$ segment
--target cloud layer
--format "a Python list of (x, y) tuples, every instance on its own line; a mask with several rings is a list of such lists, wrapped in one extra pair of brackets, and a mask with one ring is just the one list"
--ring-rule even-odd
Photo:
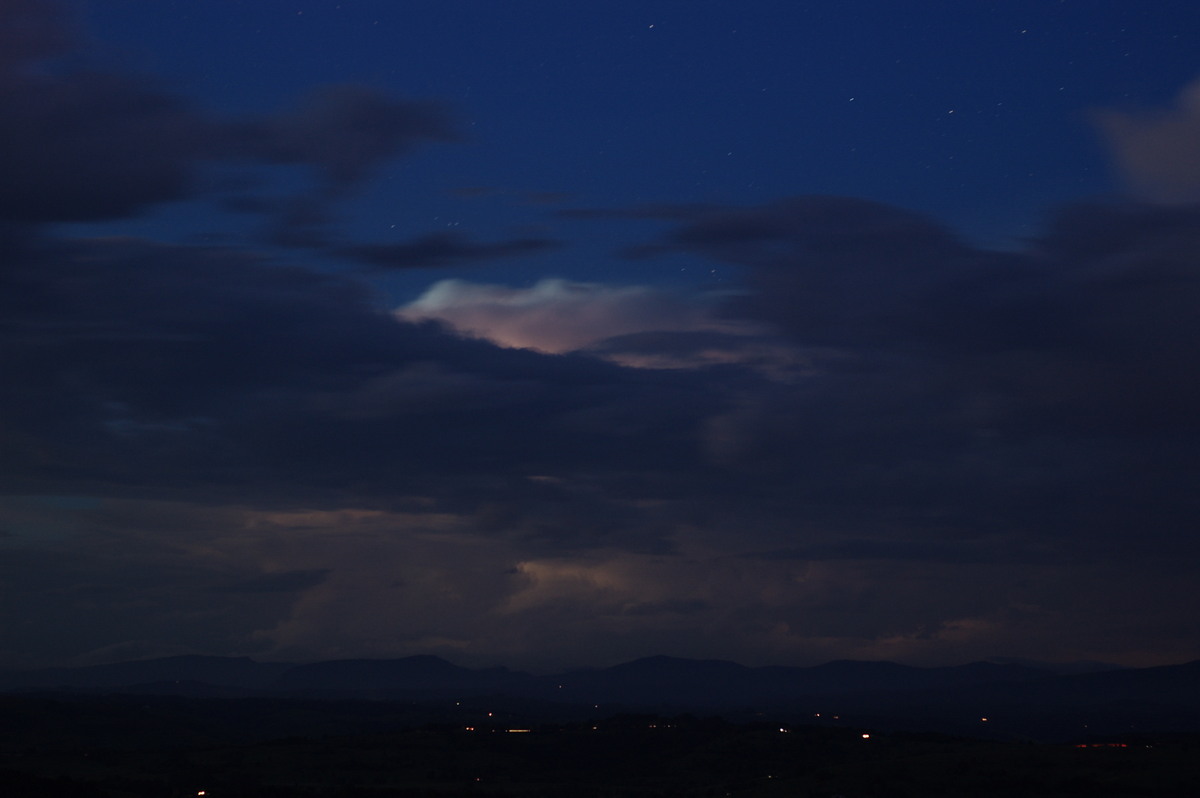
[(573, 282), (562, 279), (546, 278), (526, 290), (449, 279), (435, 283), (422, 296), (397, 311), (399, 318), (411, 321), (436, 320), (448, 323), (455, 329), (507, 347), (525, 348), (555, 354), (591, 348), (615, 337), (646, 333), (738, 332), (739, 326), (731, 321), (722, 321), (714, 316), (714, 298), (642, 286), (625, 286)]
[[(506, 345), (385, 312), (358, 281), (284, 266), (236, 250), (116, 241), (35, 239), (7, 249), (3, 277), (3, 369), (21, 389), (3, 393), (3, 518), (10, 598), (31, 609), (5, 638), (43, 658), (195, 650), (296, 657), (401, 654), (420, 650), (545, 666), (631, 655), (662, 645), (677, 653), (773, 661), (855, 655), (939, 662), (997, 653), (1142, 661), (1191, 655), (1190, 565), (1194, 558), (1197, 377), (1197, 216), (1188, 210), (1082, 207), (1064, 213), (1026, 253), (974, 251), (911, 214), (912, 232), (879, 223), (879, 206), (810, 197), (755, 209), (704, 212), (665, 237), (662, 244), (747, 268), (744, 291), (694, 316), (653, 292), (549, 282), (529, 292), (452, 283), (439, 313)], [(631, 368), (586, 353), (593, 339), (639, 328), (654, 319), (640, 349), (669, 351), (670, 336), (714, 336), (708, 325), (747, 324), (739, 339), (791, 352), (793, 368), (772, 371), (750, 357), (673, 369)], [(829, 244), (830, 228), (810, 223), (833, 212), (843, 217), (845, 242)], [(58, 631), (83, 618), (97, 619), (68, 645)]]
[[(20, 48), (0, 51), (0, 494), (0, 584), (6, 665), (93, 661), (189, 651), (301, 659), (441, 652), (463, 661), (549, 668), (661, 653), (795, 664), (849, 656), (952, 663), (991, 655), (1107, 659), (1140, 665), (1195, 657), (1200, 610), (1194, 592), (1200, 392), (1200, 209), (1117, 203), (1063, 208), (1025, 248), (998, 253), (971, 246), (920, 213), (862, 200), (808, 195), (747, 207), (683, 205), (577, 214), (599, 225), (630, 214), (663, 222), (663, 234), (627, 248), (639, 258), (680, 255), (731, 269), (730, 289), (714, 295), (559, 279), (524, 287), (441, 281), (396, 314), (363, 275), (320, 271), (256, 249), (70, 236), (54, 223), (121, 218), (199, 195), (193, 175), (214, 159), (234, 169), (298, 165), (313, 172), (312, 208), (325, 212), (388, 160), (456, 135), (443, 109), (351, 86), (317, 90), (294, 111), (222, 121), (133, 76), (32, 68), (70, 41), (46, 4), (5, 3), (0, 28), (31, 31)], [(430, 235), (401, 246), (315, 240), (308, 252), (400, 269), (551, 253), (546, 238), (482, 244)]]

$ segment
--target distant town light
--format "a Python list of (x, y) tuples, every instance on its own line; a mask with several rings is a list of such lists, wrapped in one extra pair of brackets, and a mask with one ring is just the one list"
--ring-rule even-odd
[[(1077, 748), (1127, 748), (1129, 744), (1123, 743), (1082, 743), (1075, 746)], [(1145, 746), (1148, 748), (1152, 746)]]

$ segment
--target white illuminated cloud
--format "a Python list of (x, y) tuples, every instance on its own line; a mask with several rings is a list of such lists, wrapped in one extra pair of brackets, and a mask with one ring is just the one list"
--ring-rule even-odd
[(577, 282), (549, 277), (526, 289), (454, 280), (439, 281), (413, 302), (396, 310), (397, 316), (407, 321), (439, 320), (466, 334), (482, 338), (507, 347), (526, 348), (555, 354), (579, 350), (615, 336), (649, 332), (741, 331), (741, 327), (714, 317), (712, 296), (682, 293), (645, 286), (627, 286)]

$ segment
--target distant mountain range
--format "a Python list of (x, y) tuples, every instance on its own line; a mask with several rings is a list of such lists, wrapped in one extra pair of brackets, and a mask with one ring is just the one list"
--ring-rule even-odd
[(981, 662), (955, 667), (917, 668), (889, 662), (837, 661), (814, 667), (746, 667), (733, 662), (653, 656), (606, 668), (569, 671), (549, 676), (536, 676), (503, 668), (474, 669), (457, 666), (439, 657), (425, 655), (394, 659), (354, 659), (301, 664), (256, 661), (246, 657), (180, 656), (84, 667), (0, 672), (0, 690), (136, 691), (169, 693), (195, 691), (202, 686), (234, 693), (327, 695), (373, 697), (451, 693), (512, 693), (569, 702), (726, 708), (867, 691), (913, 691), (1044, 680), (1058, 675), (1048, 669), (1030, 665)]
[(540, 705), (574, 706), (596, 712), (636, 711), (710, 713), (742, 718), (767, 717), (818, 723), (838, 721), (897, 728), (922, 728), (959, 733), (1017, 736), (1032, 733), (1062, 735), (1147, 730), (1200, 731), (1200, 661), (1174, 666), (1067, 673), (1031, 664), (979, 662), (954, 667), (918, 668), (887, 662), (838, 661), (812, 667), (746, 667), (729, 661), (650, 657), (611, 667), (540, 676), (501, 668), (467, 669), (431, 655), (382, 660), (342, 660), (303, 664), (258, 662), (248, 658), (183, 656), (85, 667), (0, 672), (0, 692), (113, 693), (237, 698), (242, 697), (354, 699), (430, 702), (498, 697)]

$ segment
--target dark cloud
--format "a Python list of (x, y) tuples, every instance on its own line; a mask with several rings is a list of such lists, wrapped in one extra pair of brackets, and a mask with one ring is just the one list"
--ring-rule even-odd
[(712, 610), (712, 605), (708, 602), (701, 600), (669, 600), (667, 601), (636, 604), (623, 608), (623, 614), (631, 616), (653, 616), (675, 614), (692, 616), (701, 614)]
[[(1160, 579), (1163, 589), (1138, 598), (1140, 612), (1186, 612), (1167, 598), (1197, 553), (1190, 526), (1197, 513), (1195, 400), (1197, 219), (1189, 209), (1082, 206), (1065, 211), (1024, 252), (988, 253), (963, 244), (919, 216), (874, 205), (817, 198), (691, 218), (662, 243), (744, 269), (742, 290), (723, 299), (725, 314), (752, 325), (735, 335), (712, 329), (645, 330), (591, 345), (608, 359), (643, 358), (634, 369), (581, 353), (546, 355), (464, 338), (437, 324), (401, 322), (358, 280), (296, 268), (239, 250), (120, 241), (34, 239), (6, 253), (0, 293), (0, 366), (20, 390), (2, 393), (3, 540), (54, 579), (9, 585), (48, 624), (142, 598), (75, 642), (74, 653), (187, 649), (307, 657), (435, 651), (507, 659), (568, 645), (576, 657), (635, 655), (651, 644), (699, 654), (716, 629), (749, 657), (900, 656), (911, 659), (1047, 647), (1112, 659), (1115, 627), (1085, 608), (1112, 587)], [(44, 657), (68, 656), (70, 645), (49, 642), (36, 625), (13, 632)], [(573, 295), (581, 318), (617, 289)], [(124, 551), (122, 562), (82, 556), (91, 547)], [(223, 598), (202, 620), (187, 620), (216, 593)], [(272, 598), (234, 623), (244, 600)], [(1114, 608), (1111, 622), (1120, 626), (1133, 610)]]
[(294, 109), (252, 119), (225, 119), (201, 110), (144, 78), (59, 66), (54, 69), (26, 69), (37, 61), (64, 54), (73, 42), (57, 5), (43, 2), (6, 3), (1, 16), (0, 67), (0, 221), (30, 223), (94, 221), (133, 216), (156, 204), (190, 198), (204, 193), (199, 171), (204, 165), (217, 162), (308, 166), (318, 174), (322, 188), (309, 200), (288, 203), (281, 228), (313, 227), (313, 214), (325, 220), (325, 204), (359, 184), (384, 162), (409, 152), (420, 143), (456, 139), (455, 127), (443, 105), (426, 101), (398, 100), (362, 86), (343, 85), (314, 88)]
[(730, 312), (773, 322), (810, 345), (863, 345), (878, 337), (893, 338), (905, 322), (915, 323), (926, 297), (962, 275), (979, 257), (941, 227), (915, 213), (862, 200), (834, 197), (803, 197), (756, 208), (716, 210), (695, 214), (662, 242), (639, 248), (643, 256), (681, 250), (748, 268), (745, 279), (752, 291), (734, 303)]
[(433, 233), (404, 243), (390, 244), (362, 244), (340, 247), (335, 250), (336, 254), (378, 269), (440, 268), (454, 265), (539, 254), (560, 247), (562, 242), (541, 238), (526, 238), (487, 243), (474, 243), (460, 233)]
[(75, 37), (71, 31), (65, 10), (60, 4), (43, 0), (6, 0), (0, 7), (0, 86), (15, 78), (18, 72), (39, 61), (64, 53), (75, 44)]
[[(621, 444), (691, 390), (651, 374), (637, 375), (589, 359), (549, 358), (456, 337), (434, 326), (403, 323), (374, 306), (372, 296), (355, 281), (265, 263), (238, 251), (175, 247), (129, 242), (80, 242), (41, 249), (7, 264), (4, 303), (5, 372), (19, 377), (24, 390), (5, 396), (12, 438), (4, 454), (9, 479), (30, 485), (70, 471), (86, 481), (219, 483), (258, 478), (277, 483), (365, 481), (382, 485), (422, 484), (441, 471), (539, 473), (572, 450), (599, 462), (615, 456)], [(689, 456), (669, 446), (646, 458), (648, 462)], [(663, 427), (664, 436), (689, 416), (679, 418)], [(684, 405), (712, 402), (698, 397)]]
[(266, 574), (236, 582), (220, 589), (237, 593), (291, 593), (310, 589), (323, 583), (332, 572), (328, 569), (310, 569)]
[[(814, 197), (709, 214), (681, 226), (660, 245), (743, 266), (749, 291), (727, 303), (728, 314), (770, 324), (805, 349), (812, 374), (796, 385), (761, 388), (710, 425), (712, 454), (762, 485), (798, 481), (809, 510), (871, 528), (913, 531), (928, 527), (1036, 529), (1067, 537), (1084, 534), (1120, 540), (1135, 524), (1177, 544), (1193, 503), (1179, 476), (1194, 472), (1197, 429), (1188, 410), (1200, 399), (1200, 381), (1186, 364), (1200, 358), (1200, 329), (1193, 308), (1200, 277), (1195, 268), (1200, 220), (1195, 210), (1097, 206), (1069, 209), (1025, 252), (992, 253), (971, 248), (919, 215), (856, 200)], [(892, 508), (872, 521), (861, 508)]]
[(366, 87), (351, 85), (332, 85), (316, 88), (304, 97), (296, 109), (257, 120), (237, 123), (230, 127), (231, 153), (280, 164), (301, 164), (315, 167), (325, 180), (326, 190), (336, 194), (359, 183), (382, 163), (410, 151), (419, 144), (431, 141), (455, 141), (458, 137), (455, 126), (445, 106), (436, 102), (396, 100)]
[[(24, 68), (65, 51), (70, 39), (51, 5), (4, 3), (0, 18), (29, 37), (0, 56), (0, 529), (0, 588), (9, 607), (2, 636), (23, 661), (79, 661), (189, 651), (305, 658), (438, 652), (509, 664), (606, 662), (653, 652), (794, 662), (850, 656), (950, 661), (990, 655), (1134, 660), (1194, 656), (1196, 536), (1200, 385), (1200, 209), (1122, 205), (1067, 208), (1023, 248), (999, 253), (972, 246), (921, 214), (861, 200), (805, 196), (748, 208), (685, 205), (561, 213), (578, 220), (645, 218), (667, 229), (639, 255), (682, 253), (733, 267), (723, 294), (549, 280), (529, 288), (442, 283), (443, 314), (403, 319), (357, 274), (324, 273), (244, 249), (63, 236), (50, 222), (115, 219), (199, 194), (203, 164), (307, 166), (318, 175), (314, 191), (272, 198), (251, 180), (235, 181), (237, 208), (278, 221), (277, 240), (387, 269), (459, 264), (544, 251), (555, 242), (431, 236), (390, 246), (337, 243), (331, 205), (388, 159), (455, 135), (443, 109), (348, 86), (319, 89), (292, 111), (245, 120), (220, 120), (144, 81), (98, 72)], [(530, 340), (503, 339), (509, 322)]]
[[(295, 592), (318, 581), (288, 576), (254, 573), (255, 566), (186, 552), (187, 541), (180, 538), (180, 526), (188, 526), (186, 517), (160, 521), (152, 536), (93, 526), (86, 535), (69, 540), (43, 541), (40, 546), (11, 546), (0, 564), (3, 585), (0, 594), (8, 606), (21, 605), (22, 612), (6, 613), (0, 625), (6, 640), (6, 659), (18, 664), (24, 656), (32, 665), (49, 657), (85, 662), (210, 651), (214, 640), (226, 640), (247, 651), (264, 648), (254, 640), (254, 631), (274, 622), (295, 601)], [(108, 511), (110, 520), (136, 521), (136, 514)]]
[(1025, 252), (994, 253), (971, 248), (919, 215), (860, 201), (834, 198), (804, 198), (758, 208), (715, 213), (682, 226), (663, 244), (743, 266), (749, 291), (730, 300), (725, 308), (732, 316), (767, 322), (807, 347), (826, 347), (834, 373), (880, 373), (880, 369), (901, 368), (917, 381), (935, 381), (938, 389), (989, 394), (997, 413), (1005, 405), (1009, 419), (1042, 417), (1060, 425), (1103, 425), (1110, 430), (1161, 422), (1182, 423), (1178, 408), (1196, 396), (1197, 382), (1182, 365), (1200, 354), (1200, 324), (1189, 310), (1200, 284), (1194, 261), (1200, 246), (1200, 212), (1193, 208), (1159, 209), (1135, 206), (1080, 206), (1063, 211)]
[[(744, 556), (760, 559), (814, 561), (895, 560), (925, 563), (997, 563), (1009, 561), (1047, 562), (1046, 553), (1031, 547), (1024, 541), (1016, 541), (1011, 536), (959, 535), (937, 539), (935, 535), (923, 540), (910, 535), (905, 539), (888, 538), (872, 539), (849, 537), (815, 542), (802, 548), (781, 549), (748, 554)], [(1088, 557), (1073, 556), (1072, 560), (1077, 562)]]
[(88, 221), (129, 216), (155, 203), (181, 199), (189, 194), (192, 170), (198, 160), (208, 156), (213, 126), (174, 98), (136, 79), (95, 73), (76, 73), (63, 77), (30, 76), (0, 93), (0, 218), (25, 222)]

